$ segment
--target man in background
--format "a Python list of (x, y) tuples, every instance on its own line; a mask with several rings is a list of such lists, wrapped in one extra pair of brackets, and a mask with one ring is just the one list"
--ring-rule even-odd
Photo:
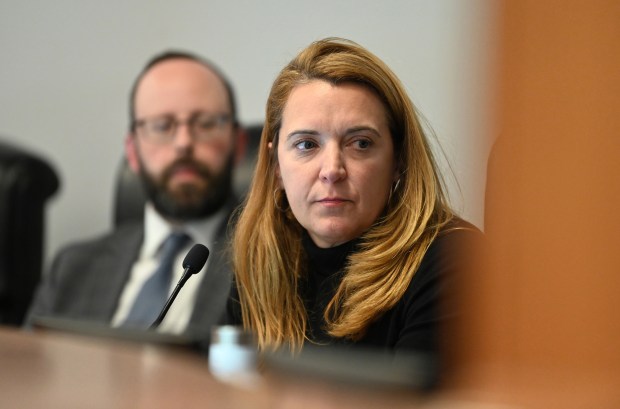
[(30, 310), (29, 323), (39, 317), (54, 317), (107, 323), (115, 327), (148, 328), (157, 317), (169, 295), (183, 273), (181, 266), (183, 258), (194, 243), (205, 244), (211, 251), (205, 268), (185, 284), (158, 330), (173, 333), (206, 333), (216, 324), (225, 306), (231, 282), (231, 272), (225, 256), (228, 219), (236, 204), (232, 186), (235, 157), (243, 142), (238, 139), (241, 132), (236, 116), (235, 99), (231, 85), (213, 64), (192, 54), (169, 52), (154, 57), (144, 68), (134, 83), (130, 96), (130, 128), (125, 141), (125, 152), (129, 167), (139, 175), (148, 198), (143, 222), (124, 224), (104, 236), (67, 247), (57, 255), (48, 273), (42, 280)]

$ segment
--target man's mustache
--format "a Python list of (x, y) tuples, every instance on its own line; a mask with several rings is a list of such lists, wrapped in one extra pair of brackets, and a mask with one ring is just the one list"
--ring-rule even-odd
[(194, 160), (190, 159), (179, 159), (167, 167), (164, 171), (162, 175), (162, 180), (165, 184), (169, 181), (172, 176), (178, 169), (183, 168), (187, 169), (188, 168), (200, 175), (203, 179), (208, 180), (212, 179), (213, 175), (210, 169), (202, 164)]

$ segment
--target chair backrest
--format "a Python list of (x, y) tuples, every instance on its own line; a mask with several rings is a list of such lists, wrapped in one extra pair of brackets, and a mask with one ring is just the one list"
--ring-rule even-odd
[[(115, 226), (128, 222), (135, 221), (142, 221), (144, 213), (144, 205), (146, 200), (146, 196), (138, 176), (130, 169), (124, 156), (120, 162), (119, 167), (117, 172), (113, 214), (113, 222)], [(244, 197), (249, 188), (256, 162), (259, 143), (263, 127), (262, 124), (255, 124), (243, 127), (245, 132), (242, 136), (243, 140), (239, 142), (244, 144), (245, 148), (242, 156), (238, 162), (235, 169), (234, 186), (235, 193), (240, 197)]]
[(115, 193), (114, 199), (113, 218), (114, 227), (127, 222), (138, 221), (142, 221), (144, 212), (144, 205), (147, 198), (139, 178), (130, 168), (126, 158), (123, 156), (120, 161), (119, 166), (117, 171)]
[(0, 324), (20, 325), (23, 321), (41, 276), (43, 259), (45, 216), (45, 203), (59, 189), (59, 180), (57, 174), (47, 161), (9, 143), (0, 141)]

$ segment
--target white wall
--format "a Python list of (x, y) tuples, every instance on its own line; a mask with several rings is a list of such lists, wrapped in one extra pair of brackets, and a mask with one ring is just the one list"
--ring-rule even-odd
[(492, 25), (494, 8), (491, 0), (363, 0), (317, 0), (304, 2), (287, 0), (197, 0), (153, 1), (3, 0), (0, 6), (0, 138), (15, 142), (48, 158), (60, 173), (62, 188), (48, 206), (47, 257), (68, 242), (102, 233), (110, 227), (114, 175), (122, 150), (122, 143), (127, 124), (127, 95), (134, 77), (152, 54), (171, 47), (194, 51), (216, 62), (236, 85), (242, 122), (262, 121), (266, 98), (272, 81), (282, 66), (311, 41), (328, 36), (347, 37), (365, 46), (387, 62), (406, 85), (411, 97), (430, 122), (448, 156), (460, 185), (460, 190), (450, 187), (455, 205), (467, 219), (482, 227), (484, 181), (488, 143), (485, 135), (490, 81), (489, 52), (493, 47)]

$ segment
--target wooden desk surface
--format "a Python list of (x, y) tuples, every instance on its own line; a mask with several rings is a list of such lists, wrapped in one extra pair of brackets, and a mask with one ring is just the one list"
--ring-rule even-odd
[(206, 360), (196, 355), (161, 347), (71, 335), (44, 332), (30, 333), (8, 328), (0, 328), (0, 408), (151, 408), (180, 407), (224, 408), (243, 407), (237, 400), (250, 394), (218, 382), (209, 374)]
[(483, 405), (436, 394), (424, 396), (402, 389), (363, 387), (338, 383), (329, 380), (265, 371), (254, 388), (244, 388), (219, 382), (209, 372), (206, 358), (191, 352), (162, 346), (48, 331), (27, 332), (14, 328), (0, 327), (0, 408), (63, 408), (133, 408), (188, 408), (251, 409), (308, 408), (316, 409), (415, 408), (488, 409), (506, 406)]
[(364, 390), (350, 386), (336, 385), (316, 379), (295, 379), (277, 374), (265, 374), (254, 389), (235, 387), (219, 382), (209, 373), (206, 358), (190, 352), (159, 346), (46, 331), (28, 332), (0, 326), (0, 408), (191, 408), (331, 408), (418, 407), (420, 400), (410, 391)]

